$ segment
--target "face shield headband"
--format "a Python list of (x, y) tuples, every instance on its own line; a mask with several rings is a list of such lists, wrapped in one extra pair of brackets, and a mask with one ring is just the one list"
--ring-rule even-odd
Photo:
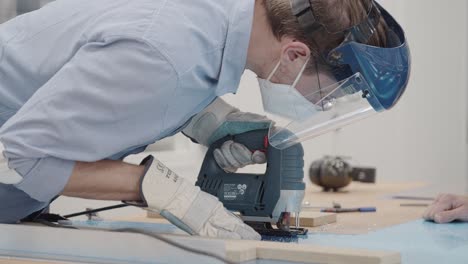
[[(269, 138), (270, 142), (275, 148), (283, 149), (298, 143), (358, 121), (393, 107), (401, 97), (407, 87), (410, 71), (410, 54), (404, 31), (390, 14), (373, 0), (367, 12), (367, 18), (359, 24), (341, 32), (328, 32), (325, 27), (316, 20), (309, 0), (291, 0), (293, 11), (305, 31), (311, 34), (320, 30), (321, 37), (329, 35), (330, 39), (342, 39), (341, 44), (327, 51), (321, 51), (319, 58), (315, 57), (310, 60), (313, 64), (308, 65), (308, 74), (304, 73), (301, 80), (294, 87), (306, 100), (301, 101), (301, 110), (305, 102), (310, 102), (308, 109), (315, 109), (308, 112), (302, 111), (301, 118), (288, 119), (272, 118), (277, 124), (270, 129)], [(387, 44), (383, 47), (372, 46), (367, 44), (383, 20), (387, 24), (386, 36)], [(290, 104), (289, 112), (298, 112), (298, 104)], [(315, 70), (310, 69), (315, 65)]]
[[(325, 38), (330, 37), (337, 38), (338, 35), (343, 39), (342, 43), (332, 50), (319, 51), (320, 57), (316, 59), (332, 72), (336, 80), (340, 81), (359, 73), (369, 83), (370, 89), (367, 93), (369, 102), (377, 112), (390, 109), (397, 103), (407, 86), (410, 73), (410, 52), (404, 31), (395, 19), (381, 6), (375, 1), (371, 1), (366, 18), (358, 24), (341, 32), (331, 32), (317, 20), (310, 0), (290, 0), (293, 13), (304, 30), (308, 34), (313, 34), (320, 32)], [(381, 19), (388, 25), (386, 47), (378, 47), (367, 45), (368, 41), (376, 32)]]

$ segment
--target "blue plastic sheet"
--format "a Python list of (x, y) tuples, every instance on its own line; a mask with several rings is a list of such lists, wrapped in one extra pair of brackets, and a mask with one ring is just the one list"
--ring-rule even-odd
[(327, 246), (370, 249), (393, 251), (402, 253), (402, 263), (417, 264), (463, 263), (464, 264), (468, 263), (468, 223), (456, 223), (441, 225), (420, 220), (417, 221), (389, 228), (363, 235), (342, 235), (316, 234), (310, 233), (307, 239), (301, 239), (296, 243), (307, 244), (313, 244)]

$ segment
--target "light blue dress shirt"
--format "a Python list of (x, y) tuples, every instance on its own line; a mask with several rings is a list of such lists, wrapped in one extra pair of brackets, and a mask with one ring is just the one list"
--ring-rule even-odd
[(58, 0), (39, 10), (19, 17), (0, 25), (0, 140), (4, 147), (9, 166), (23, 176), (23, 181), (15, 185), (0, 184), (0, 222), (15, 221), (47, 205), (50, 200), (62, 191), (70, 176), (76, 161), (96, 161), (104, 159), (119, 159), (129, 154), (141, 151), (149, 144), (178, 132), (193, 116), (202, 110), (218, 96), (236, 91), (245, 67), (255, 0)]

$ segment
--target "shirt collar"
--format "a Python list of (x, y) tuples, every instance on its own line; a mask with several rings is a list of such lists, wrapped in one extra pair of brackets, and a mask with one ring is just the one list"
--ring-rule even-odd
[(237, 92), (241, 77), (245, 69), (247, 60), (247, 56), (253, 21), (255, 0), (236, 0), (229, 21), (221, 69), (218, 83), (218, 87), (216, 91), (216, 95), (219, 96), (229, 93), (235, 93)]

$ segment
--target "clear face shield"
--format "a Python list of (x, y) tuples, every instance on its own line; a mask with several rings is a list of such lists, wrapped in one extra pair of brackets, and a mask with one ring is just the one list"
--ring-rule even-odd
[[(271, 128), (269, 134), (270, 144), (276, 148), (283, 149), (303, 141), (342, 127), (391, 108), (395, 105), (405, 90), (408, 82), (410, 69), (410, 58), (409, 49), (402, 29), (397, 23), (381, 6), (374, 2), (368, 12), (368, 19), (362, 23), (342, 33), (344, 41), (336, 48), (327, 52), (320, 58), (310, 58), (298, 72), (297, 77), (292, 84), (287, 85), (271, 83), (270, 80), (278, 70), (279, 63), (267, 80), (259, 80), (264, 108), (275, 123)], [(376, 31), (376, 27), (382, 16), (389, 27), (387, 38), (387, 47), (377, 47), (366, 45), (371, 35)], [(312, 25), (317, 30), (326, 30), (322, 26)], [(300, 14), (308, 14), (303, 10), (295, 10)], [(308, 74), (304, 74), (306, 67)]]

